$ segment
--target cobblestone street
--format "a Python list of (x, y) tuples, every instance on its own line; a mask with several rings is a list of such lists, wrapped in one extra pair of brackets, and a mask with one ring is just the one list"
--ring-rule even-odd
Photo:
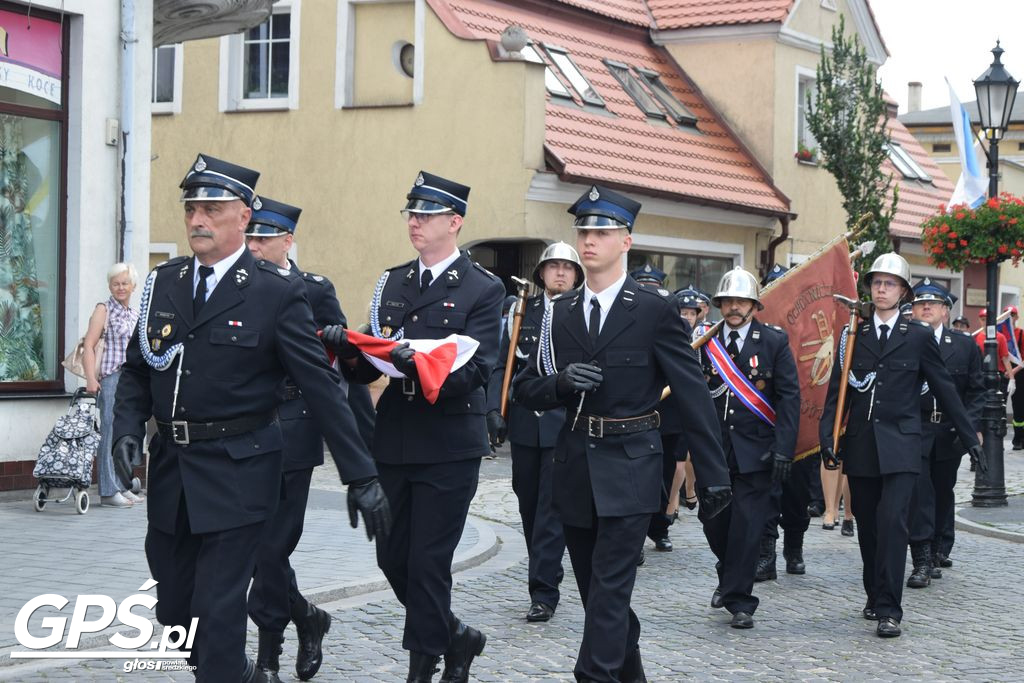
[[(926, 590), (905, 590), (904, 636), (887, 641), (875, 637), (873, 624), (859, 617), (864, 602), (856, 540), (813, 524), (806, 537), (807, 575), (798, 577), (780, 573), (779, 580), (755, 586), (761, 601), (753, 631), (729, 629), (727, 613), (707, 606), (715, 585), (713, 561), (694, 513), (688, 511), (672, 529), (675, 552), (657, 553), (647, 545), (647, 563), (639, 570), (633, 603), (642, 623), (641, 649), (648, 678), (653, 681), (710, 680), (890, 680), (898, 676), (911, 680), (1020, 680), (1020, 663), (1024, 657), (1024, 625), (1017, 617), (1022, 602), (1017, 587), (1024, 582), (1020, 543), (960, 531), (952, 556), (956, 564)], [(527, 608), (525, 547), (521, 536), (507, 453), (493, 461), (484, 461), (470, 524), (458, 553), (453, 608), (460, 617), (488, 634), (487, 647), (472, 667), (476, 681), (569, 681), (581, 635), (583, 614), (567, 559), (561, 606), (548, 624), (528, 624), (523, 617)], [(408, 658), (401, 646), (403, 611), (372, 566), (372, 548), (346, 527), (339, 533), (341, 496), (336, 476), (326, 466), (316, 472), (307, 532), (295, 558), (302, 589), (333, 614), (335, 621), (325, 641), (325, 662), (315, 681), (403, 681)], [(5, 656), (0, 661), (0, 679), (26, 681), (192, 680), (186, 673), (122, 672), (122, 660), (14, 662)], [(133, 592), (136, 577), (94, 585), (116, 575), (114, 565), (89, 571), (89, 578), (72, 587), (42, 589), (39, 580), (0, 580), (5, 605), (19, 605), (40, 592), (97, 593), (114, 584)], [(1007, 483), (1010, 493), (1024, 492), (1024, 458), (1007, 450)], [(294, 680), (295, 634), (288, 629), (282, 663), (282, 680)], [(142, 509), (105, 517), (128, 520), (137, 539), (145, 532)], [(146, 574), (141, 547), (120, 553), (120, 563)], [(38, 525), (67, 511), (20, 514), (19, 518)], [(965, 466), (957, 499), (969, 499), (969, 478)], [(50, 527), (87, 520), (71, 518), (49, 520)], [(9, 627), (3, 643), (14, 646)], [(5, 535), (14, 531), (5, 518)], [(88, 515), (108, 513), (99, 507)], [(249, 641), (254, 652), (255, 631)]]

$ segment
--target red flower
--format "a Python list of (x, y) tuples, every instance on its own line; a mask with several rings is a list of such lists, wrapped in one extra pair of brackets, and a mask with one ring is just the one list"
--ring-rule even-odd
[(948, 236), (951, 239), (957, 239), (958, 236), (956, 232), (954, 231), (952, 232), (950, 232)]
[(998, 250), (999, 254), (1005, 255), (1008, 251), (1008, 249), (1006, 245), (999, 245)]
[(961, 246), (965, 247), (968, 246), (968, 241), (966, 240), (962, 239), (960, 240), (959, 241)]
[(966, 214), (962, 212), (957, 212), (954, 217), (958, 220), (962, 220), (965, 218)]
[(998, 209), (1000, 205), (998, 198), (989, 198), (986, 202), (987, 206), (994, 209)]

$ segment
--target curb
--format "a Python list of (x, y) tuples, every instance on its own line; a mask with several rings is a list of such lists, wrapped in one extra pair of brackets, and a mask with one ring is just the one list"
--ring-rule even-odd
[(966, 532), (985, 536), (1015, 543), (1024, 543), (1024, 534), (1004, 530), (997, 527), (987, 525), (974, 522), (963, 517), (959, 513), (963, 508), (958, 507), (955, 511), (955, 528)]

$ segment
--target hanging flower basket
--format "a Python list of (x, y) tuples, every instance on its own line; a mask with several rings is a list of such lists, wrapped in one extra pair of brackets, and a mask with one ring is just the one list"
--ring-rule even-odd
[(970, 263), (986, 263), (1010, 260), (1016, 268), (1024, 254), (1024, 200), (1009, 193), (1002, 193), (996, 198), (990, 198), (973, 210), (965, 205), (955, 205), (947, 210), (945, 205), (939, 205), (939, 212), (922, 223), (922, 242), (925, 253), (933, 265), (959, 273)]

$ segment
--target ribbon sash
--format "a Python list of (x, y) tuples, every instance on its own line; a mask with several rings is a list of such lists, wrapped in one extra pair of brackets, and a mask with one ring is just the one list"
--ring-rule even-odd
[(774, 428), (777, 414), (767, 400), (737, 367), (734, 361), (725, 349), (717, 336), (711, 338), (706, 344), (708, 356), (713, 366), (723, 381), (740, 401), (758, 417), (767, 424)]

